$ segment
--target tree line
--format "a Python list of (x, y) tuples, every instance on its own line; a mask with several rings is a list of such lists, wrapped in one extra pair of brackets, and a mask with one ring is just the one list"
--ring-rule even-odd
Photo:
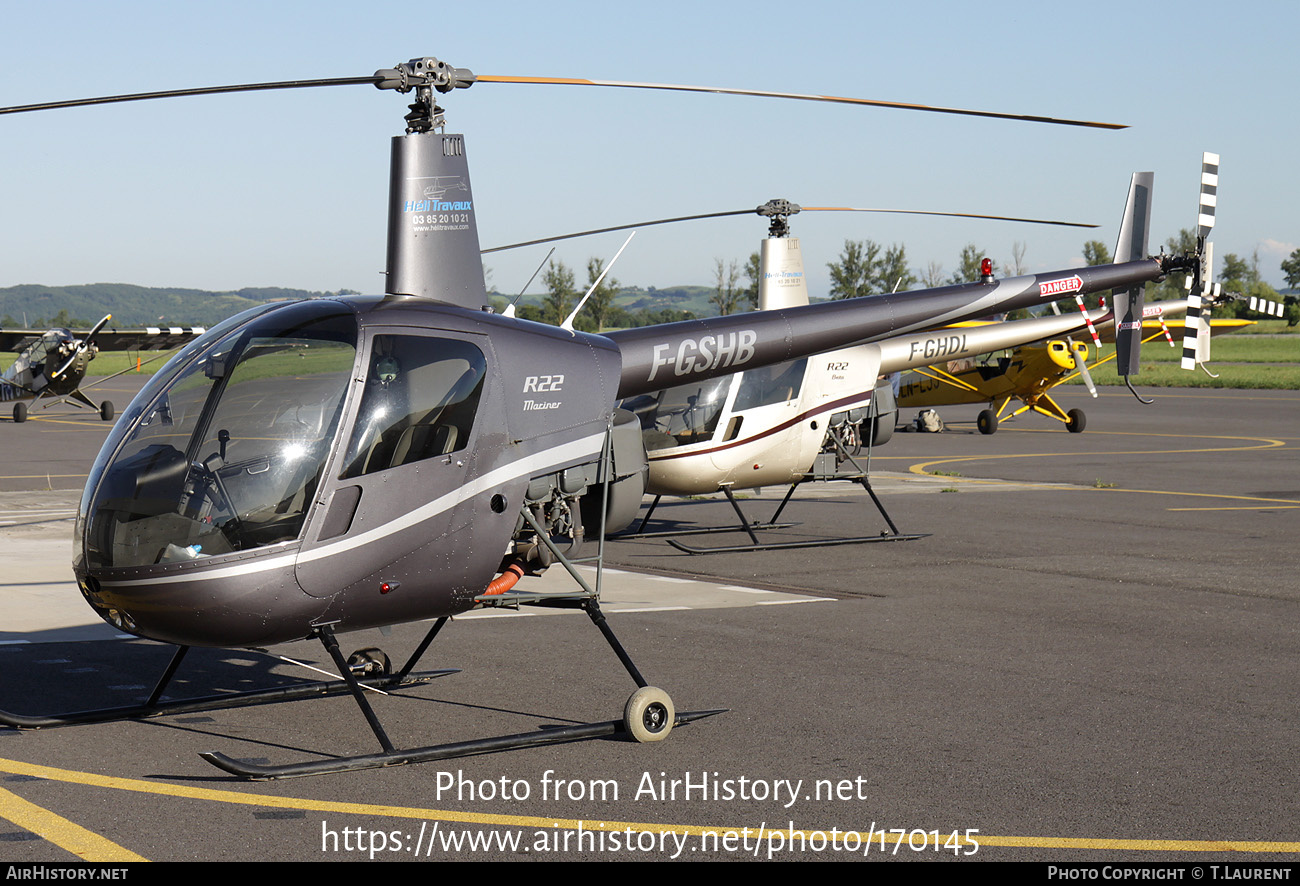
[[(854, 298), (906, 289), (919, 282), (931, 287), (977, 281), (980, 277), (980, 265), (986, 253), (972, 242), (962, 249), (953, 275), (944, 278), (942, 264), (931, 262), (919, 276), (908, 267), (904, 245), (897, 244), (887, 247), (870, 240), (858, 241), (846, 240), (838, 261), (827, 264), (832, 282), (830, 295), (834, 299)], [(1277, 301), (1285, 299), (1261, 278), (1259, 254), (1257, 248), (1248, 260), (1230, 252), (1223, 257), (1219, 279), (1225, 292)], [(1148, 284), (1146, 298), (1151, 301), (1178, 299), (1186, 296), (1185, 274), (1172, 274), (1159, 283)], [(1012, 245), (1012, 259), (1002, 268), (992, 261), (993, 274), (1015, 276), (1027, 273), (1025, 244), (1017, 242)], [(1106, 244), (1098, 239), (1084, 242), (1082, 253), (1086, 266), (1093, 266), (1112, 263), (1112, 256)], [(1168, 251), (1176, 254), (1194, 250), (1196, 245), (1195, 231), (1183, 228), (1177, 237), (1170, 237), (1165, 244)], [(1290, 287), (1300, 286), (1300, 248), (1280, 264)], [(1216, 311), (1218, 316), (1245, 316), (1251, 312), (1245, 299), (1229, 303)], [(1290, 326), (1300, 325), (1300, 303), (1288, 298), (1285, 316)], [(1085, 295), (1085, 305), (1096, 308), (1100, 295)]]

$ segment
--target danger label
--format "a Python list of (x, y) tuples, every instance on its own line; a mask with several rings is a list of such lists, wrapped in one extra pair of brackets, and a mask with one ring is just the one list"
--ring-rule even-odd
[(1040, 297), (1057, 296), (1080, 291), (1084, 285), (1078, 274), (1068, 278), (1039, 283)]

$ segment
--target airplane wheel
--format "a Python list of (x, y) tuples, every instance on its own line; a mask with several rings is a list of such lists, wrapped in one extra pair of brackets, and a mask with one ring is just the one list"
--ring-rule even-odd
[(1067, 430), (1071, 433), (1080, 433), (1085, 429), (1086, 423), (1086, 415), (1082, 410), (1076, 409), (1072, 409), (1067, 414), (1068, 420), (1066, 424)]
[(631, 696), (626, 704), (624, 714), (624, 728), (636, 741), (642, 743), (659, 741), (667, 737), (675, 722), (675, 711), (672, 701), (664, 691), (655, 687), (642, 687)]
[(980, 412), (977, 417), (977, 427), (980, 433), (984, 435), (990, 435), (996, 432), (999, 423), (996, 413), (989, 408)]
[(115, 413), (113, 402), (106, 400), (101, 403), (99, 411), (101, 419), (104, 421), (112, 421)]
[(15, 423), (22, 423), (27, 420), (28, 412), (26, 404), (18, 401), (13, 408), (13, 419)]
[(347, 664), (349, 668), (355, 676), (364, 678), (369, 677), (388, 676), (392, 673), (390, 659), (382, 650), (376, 647), (367, 647), (354, 652), (349, 656)]

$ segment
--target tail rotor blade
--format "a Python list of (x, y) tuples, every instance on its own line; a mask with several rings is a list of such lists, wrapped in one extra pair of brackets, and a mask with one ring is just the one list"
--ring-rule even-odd
[(1217, 196), (1220, 158), (1218, 154), (1207, 152), (1203, 154), (1201, 179), (1200, 200), (1198, 215), (1198, 238), (1203, 240), (1208, 236), (1214, 225), (1217, 206)]
[(1179, 367), (1184, 370), (1194, 370), (1198, 362), (1202, 362), (1199, 354), (1208, 349), (1209, 328), (1207, 319), (1202, 316), (1205, 309), (1205, 296), (1210, 289), (1211, 284), (1205, 284), (1203, 275), (1206, 268), (1212, 268), (1213, 256), (1213, 243), (1203, 241), (1201, 271), (1187, 280), (1190, 287), (1188, 298), (1188, 307), (1184, 323), (1183, 351)]

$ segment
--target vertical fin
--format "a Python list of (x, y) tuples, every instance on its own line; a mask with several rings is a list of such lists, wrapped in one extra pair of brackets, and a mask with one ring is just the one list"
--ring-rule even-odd
[[(1115, 262), (1120, 263), (1142, 259), (1147, 256), (1154, 172), (1149, 172), (1133, 173), (1115, 252)], [(1141, 338), (1144, 288), (1140, 286), (1126, 290), (1115, 290), (1114, 295), (1114, 311), (1116, 322), (1117, 371), (1120, 376), (1138, 375)]]

